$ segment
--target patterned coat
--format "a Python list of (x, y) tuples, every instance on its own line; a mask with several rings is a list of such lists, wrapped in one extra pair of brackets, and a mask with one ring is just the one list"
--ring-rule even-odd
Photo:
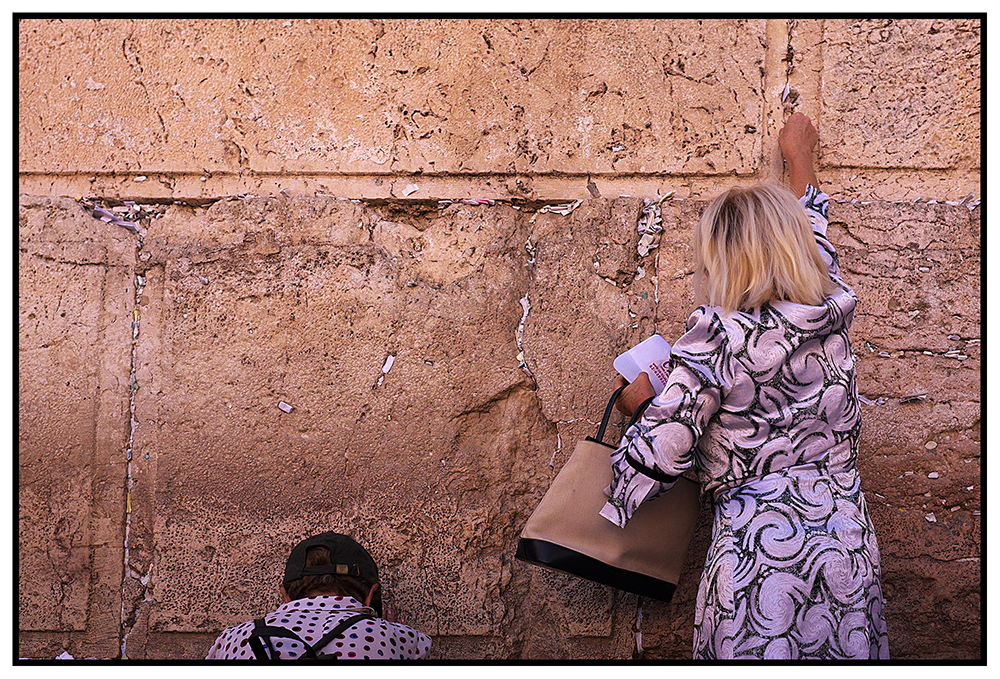
[(839, 290), (818, 307), (777, 301), (745, 313), (702, 305), (689, 316), (687, 331), (672, 348), (670, 380), (636, 425), (629, 428), (611, 459), (615, 475), (602, 515), (623, 527), (639, 505), (668, 491), (672, 483), (664, 480), (694, 468), (703, 492), (713, 503), (713, 533), (698, 591), (693, 656), (706, 659), (757, 658), (889, 658), (878, 549), (856, 466), (861, 420), (855, 379), (854, 356), (847, 336), (857, 299), (841, 277), (836, 252), (826, 236), (828, 197), (810, 184), (800, 201), (810, 217), (820, 251)]

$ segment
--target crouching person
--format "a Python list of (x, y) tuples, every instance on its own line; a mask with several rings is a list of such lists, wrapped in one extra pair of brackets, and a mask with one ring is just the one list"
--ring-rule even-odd
[(256, 620), (228, 628), (217, 638), (206, 659), (419, 659), (428, 656), (431, 641), (429, 637), (398, 621), (389, 609), (383, 614), (378, 569), (371, 555), (349, 536), (328, 532), (305, 539), (294, 547), (288, 559), (280, 591), (285, 603), (274, 612)]

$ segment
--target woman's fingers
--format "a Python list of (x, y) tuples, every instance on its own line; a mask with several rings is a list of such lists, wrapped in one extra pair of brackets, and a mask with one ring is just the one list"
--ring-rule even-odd
[(655, 391), (646, 372), (641, 372), (634, 382), (635, 385), (640, 394), (647, 394), (642, 398), (644, 399), (655, 395)]
[(779, 144), (785, 157), (811, 153), (818, 140), (818, 134), (810, 119), (802, 113), (793, 113), (786, 122), (779, 135)]

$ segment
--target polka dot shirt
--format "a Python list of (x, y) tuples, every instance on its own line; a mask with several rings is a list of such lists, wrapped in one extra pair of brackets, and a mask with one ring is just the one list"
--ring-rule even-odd
[[(341, 659), (413, 659), (426, 658), (432, 642), (428, 636), (405, 625), (376, 618), (357, 622), (342, 633), (341, 637), (332, 641), (324, 649), (317, 649), (318, 655), (333, 655)], [(264, 618), (267, 625), (288, 628), (309, 644), (317, 642), (340, 622), (359, 613), (368, 613), (374, 615), (374, 611), (351, 597), (331, 596), (317, 596), (288, 602)], [(249, 641), (255, 623), (251, 621), (224, 629), (205, 659), (255, 659)], [(304, 653), (304, 645), (291, 638), (271, 637), (272, 646), (282, 659), (295, 659)]]

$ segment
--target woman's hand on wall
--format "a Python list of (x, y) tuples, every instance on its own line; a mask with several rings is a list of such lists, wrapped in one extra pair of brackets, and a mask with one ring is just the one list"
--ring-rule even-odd
[(618, 377), (613, 385), (614, 391), (623, 386), (628, 385), (619, 396), (615, 404), (616, 409), (628, 416), (632, 417), (638, 407), (646, 400), (657, 395), (646, 373), (642, 371), (632, 383), (628, 383), (624, 377)]
[(819, 188), (813, 165), (813, 151), (818, 141), (818, 133), (811, 120), (805, 115), (801, 113), (794, 113), (788, 119), (779, 134), (779, 144), (788, 172), (790, 189), (799, 197), (805, 194), (806, 185), (810, 184)]

